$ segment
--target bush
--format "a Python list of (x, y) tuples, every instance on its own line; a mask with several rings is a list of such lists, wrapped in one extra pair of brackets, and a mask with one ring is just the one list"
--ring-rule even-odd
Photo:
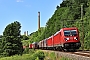
[(22, 35), (21, 38), (23, 40), (28, 40), (29, 39), (28, 36)]
[(39, 60), (38, 56), (35, 60)]
[(49, 54), (52, 59), (55, 60), (56, 58), (56, 56), (54, 52), (52, 52)]
[(39, 59), (40, 60), (44, 60), (45, 54), (44, 56), (44, 52), (40, 51), (38, 51), (31, 56), (32, 60)]
[(24, 49), (23, 53), (25, 54), (29, 53), (29, 48), (28, 47)]
[(39, 60), (44, 60), (44, 56), (45, 58), (44, 53), (45, 52), (40, 51), (38, 53)]
[(44, 60), (44, 56), (45, 57), (43, 52), (41, 51), (34, 51), (33, 49), (29, 51), (32, 53), (28, 54), (23, 54), (22, 56), (18, 55), (13, 56), (9, 57), (6, 57), (0, 58), (0, 60)]

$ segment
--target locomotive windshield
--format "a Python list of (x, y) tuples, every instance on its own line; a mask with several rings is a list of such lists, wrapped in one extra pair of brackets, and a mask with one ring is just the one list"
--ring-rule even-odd
[(64, 35), (67, 36), (76, 36), (77, 34), (76, 30), (64, 30)]

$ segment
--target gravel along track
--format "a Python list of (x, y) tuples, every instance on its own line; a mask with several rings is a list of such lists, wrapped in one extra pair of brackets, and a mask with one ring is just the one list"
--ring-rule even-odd
[(69, 58), (73, 60), (90, 60), (90, 53), (80, 52), (55, 52), (57, 55), (62, 56)]
[(75, 52), (64, 52), (58, 51), (46, 50), (42, 50), (45, 52), (50, 52), (48, 53), (53, 52), (55, 52), (55, 55), (59, 57), (60, 56), (66, 57), (71, 59), (74, 60), (90, 60), (90, 52), (89, 51), (87, 52), (88, 51), (82, 52), (83, 51)]

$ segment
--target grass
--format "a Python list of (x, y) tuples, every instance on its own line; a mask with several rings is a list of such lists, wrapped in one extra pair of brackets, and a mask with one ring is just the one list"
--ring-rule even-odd
[(61, 58), (59, 59), (61, 60), (72, 60), (69, 58), (63, 57)]
[[(32, 48), (31, 51), (29, 53), (25, 54), (21, 55), (23, 56), (17, 55), (16, 55), (9, 57), (4, 57), (0, 58), (0, 60), (72, 60), (70, 59), (65, 57), (59, 56), (58, 56), (53, 52), (46, 52), (42, 53), (44, 52), (37, 50), (39, 51), (36, 50), (35, 52)], [(42, 58), (44, 59), (41, 59)]]
[(6, 57), (0, 58), (0, 60), (30, 60), (30, 56), (32, 55), (29, 54), (24, 54), (21, 56), (17, 55), (9, 57)]
[(72, 59), (60, 56), (55, 55), (55, 53), (53, 52), (44, 52), (45, 56), (45, 60), (70, 60)]

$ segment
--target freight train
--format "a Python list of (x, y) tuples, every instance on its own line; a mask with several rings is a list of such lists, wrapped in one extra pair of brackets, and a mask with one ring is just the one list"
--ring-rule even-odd
[(32, 49), (32, 48), (35, 49), (47, 49), (60, 50), (66, 51), (75, 50), (79, 49), (81, 46), (79, 34), (78, 28), (74, 27), (69, 27), (71, 28), (65, 28), (59, 29), (61, 30), (57, 32), (53, 35), (48, 38), (45, 39), (38, 42), (35, 42), (29, 45), (29, 48)]

